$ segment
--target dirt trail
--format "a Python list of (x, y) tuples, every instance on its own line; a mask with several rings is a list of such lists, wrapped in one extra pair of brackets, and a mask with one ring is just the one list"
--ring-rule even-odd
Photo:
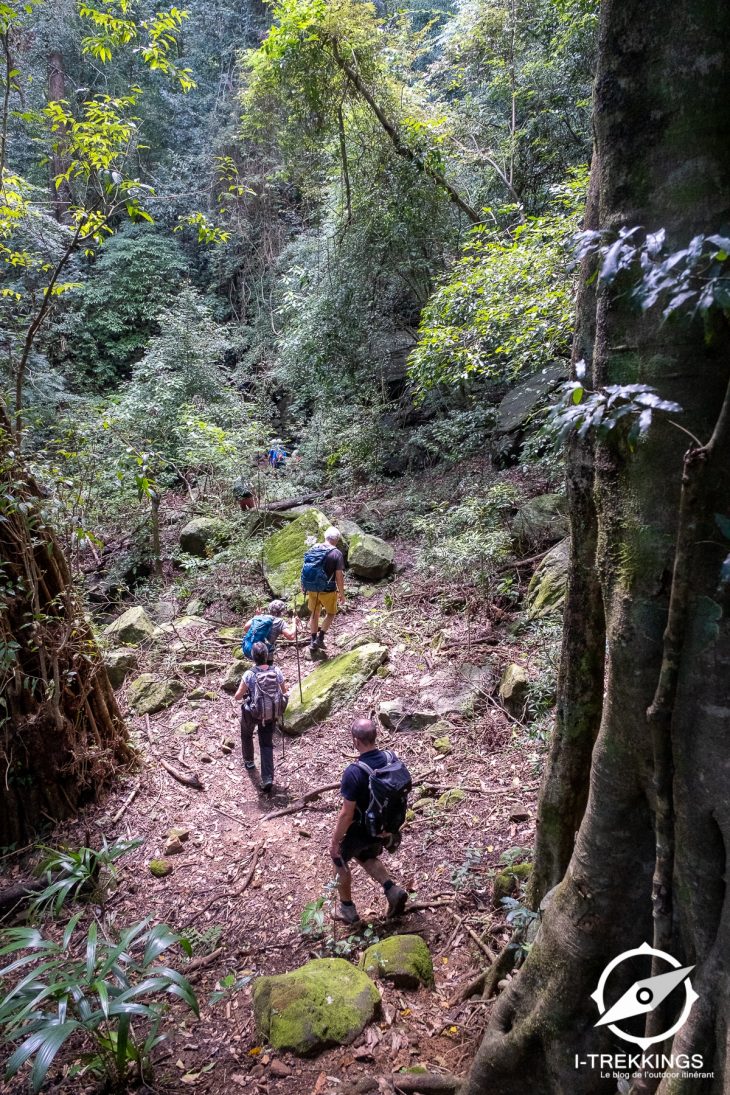
[[(347, 729), (352, 718), (395, 696), (416, 698), (424, 686), (445, 694), (464, 685), (460, 658), (432, 642), (439, 631), (443, 648), (462, 636), (459, 617), (442, 617), (432, 604), (415, 599), (408, 569), (372, 597), (359, 596), (330, 632), (329, 653), (339, 653), (356, 634), (375, 633), (390, 647), (390, 676), (372, 678), (351, 709), (342, 710), (298, 739), (276, 739), (276, 780), (273, 801), (260, 795), (257, 781), (242, 769), (237, 707), (218, 687), (222, 674), (187, 679), (187, 684), (216, 694), (192, 707), (187, 697), (151, 719), (130, 718), (131, 733), (143, 756), (142, 769), (121, 781), (110, 798), (55, 836), (70, 842), (139, 837), (144, 843), (121, 861), (121, 879), (110, 905), (120, 925), (147, 916), (183, 931), (196, 930), (199, 965), (193, 976), (203, 1006), (200, 1021), (182, 1015), (166, 1059), (156, 1071), (155, 1090), (225, 1092), (237, 1089), (325, 1095), (364, 1075), (379, 1075), (415, 1065), (461, 1073), (472, 1053), (486, 1013), (479, 999), (449, 1009), (448, 1002), (460, 986), (485, 967), (486, 958), (466, 929), (470, 928), (494, 950), (508, 937), (502, 914), (491, 910), (491, 872), (507, 847), (532, 847), (537, 776), (533, 752), (517, 742), (503, 713), (486, 703), (473, 717), (447, 716), (452, 753), (440, 756), (427, 733), (379, 733), (379, 744), (397, 749), (417, 779), (426, 776), (436, 795), (451, 787), (470, 788), (451, 809), (420, 809), (406, 827), (400, 851), (390, 861), (393, 877), (405, 883), (418, 903), (451, 901), (386, 924), (384, 895), (355, 867), (354, 894), (360, 913), (380, 937), (398, 930), (421, 933), (433, 951), (437, 987), (408, 994), (382, 984), (383, 1014), (353, 1046), (330, 1051), (309, 1062), (274, 1053), (257, 1043), (248, 987), (214, 1008), (205, 1003), (219, 979), (230, 972), (273, 973), (297, 967), (310, 957), (332, 953), (325, 941), (300, 934), (300, 916), (304, 905), (326, 892), (333, 873), (327, 851), (339, 798), (331, 791), (303, 811), (264, 822), (263, 816), (317, 786), (337, 781), (352, 756)], [(149, 871), (149, 861), (162, 855), (168, 830), (179, 825), (191, 833), (169, 876), (156, 880)], [(510, 648), (478, 645), (491, 626), (486, 620), (474, 620), (472, 662), (502, 664), (510, 659)], [(158, 763), (162, 756), (191, 764), (204, 782), (203, 792), (181, 786)], [(281, 651), (279, 662), (291, 687), (296, 688), (296, 658), (292, 648)], [(324, 935), (342, 941), (351, 930), (328, 920)], [(139, 791), (117, 822), (111, 822), (138, 782)], [(200, 723), (195, 736), (179, 732), (185, 721)], [(240, 892), (256, 855), (258, 860), (245, 892)], [(230, 643), (220, 643), (220, 659), (230, 656)], [(214, 641), (212, 627), (203, 644), (209, 650)], [(302, 672), (310, 672), (312, 663), (303, 655)], [(200, 643), (191, 641), (193, 655), (200, 656)], [(226, 740), (234, 743), (233, 753), (222, 751)], [(355, 939), (351, 958), (361, 949)]]

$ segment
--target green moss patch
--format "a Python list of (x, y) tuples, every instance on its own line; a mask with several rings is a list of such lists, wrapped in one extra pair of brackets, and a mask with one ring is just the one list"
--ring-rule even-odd
[(428, 946), (419, 935), (394, 935), (369, 947), (360, 960), (360, 966), (369, 976), (390, 981), (397, 987), (405, 989), (414, 989), (422, 985), (432, 985), (434, 980), (433, 965)]
[(279, 1050), (287, 1050), (302, 1056), (316, 1053), (329, 1046), (346, 1044), (353, 1041), (371, 1019), (380, 1002), (378, 990), (366, 974), (343, 959), (315, 959), (299, 969), (282, 975), (261, 977), (255, 981), (253, 993), (253, 1007), (258, 1033)]
[(304, 555), (307, 549), (314, 544), (322, 541), (324, 533), (332, 522), (319, 510), (311, 509), (266, 539), (263, 548), (264, 576), (273, 594), (277, 597), (287, 600), (292, 599), (300, 590), (300, 578)]
[(301, 700), (298, 687), (291, 688), (289, 706), (285, 714), (284, 729), (287, 734), (297, 736), (352, 700), (367, 681), (388, 658), (387, 647), (377, 643), (367, 643), (320, 664), (304, 679)]

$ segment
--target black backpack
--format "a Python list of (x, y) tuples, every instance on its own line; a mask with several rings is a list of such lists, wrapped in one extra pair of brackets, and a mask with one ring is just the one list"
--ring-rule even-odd
[(386, 834), (392, 837), (396, 836), (405, 821), (407, 808), (407, 797), (412, 787), (412, 779), (406, 766), (392, 751), (385, 751), (389, 762), (384, 766), (373, 770), (362, 759), (355, 762), (368, 774), (370, 798), (368, 806), (363, 817), (363, 823), (369, 835), (375, 838), (379, 838)]

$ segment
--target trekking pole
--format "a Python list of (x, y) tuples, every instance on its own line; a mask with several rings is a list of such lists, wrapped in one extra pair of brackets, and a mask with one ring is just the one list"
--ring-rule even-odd
[(302, 681), (301, 674), (301, 668), (298, 636), (297, 633), (298, 629), (295, 625), (295, 644), (298, 676), (298, 680), (300, 695), (300, 702), (303, 703)]

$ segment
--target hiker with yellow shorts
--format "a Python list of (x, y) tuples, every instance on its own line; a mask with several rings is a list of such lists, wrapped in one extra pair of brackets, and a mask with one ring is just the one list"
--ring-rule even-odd
[[(307, 599), (307, 603), (310, 613), (310, 652), (314, 654), (325, 647), (325, 636), (336, 616), (338, 605), (345, 604), (344, 577), (344, 556), (337, 546), (340, 540), (340, 534), (338, 528), (330, 527), (325, 533), (323, 543), (309, 548), (305, 554), (301, 577), (301, 588)], [(326, 613), (324, 620), (320, 620), (322, 611)]]

